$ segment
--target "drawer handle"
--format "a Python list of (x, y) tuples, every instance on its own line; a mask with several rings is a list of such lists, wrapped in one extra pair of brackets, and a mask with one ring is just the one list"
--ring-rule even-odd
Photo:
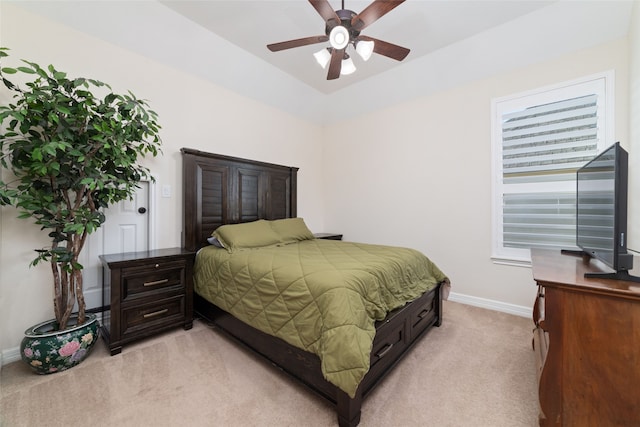
[(394, 344), (387, 344), (381, 351), (376, 354), (376, 357), (381, 358), (385, 356), (392, 348)]
[(170, 280), (168, 279), (163, 279), (161, 280), (153, 281), (149, 282), (145, 282), (144, 281), (143, 286), (147, 287), (148, 286), (154, 286), (164, 284), (168, 282)]
[(148, 318), (160, 315), (165, 313), (169, 311), (168, 310), (166, 307), (165, 309), (143, 315), (144, 318)]
[(424, 319), (431, 311), (431, 309), (424, 309), (420, 314), (419, 312), (418, 317), (420, 317), (420, 319)]

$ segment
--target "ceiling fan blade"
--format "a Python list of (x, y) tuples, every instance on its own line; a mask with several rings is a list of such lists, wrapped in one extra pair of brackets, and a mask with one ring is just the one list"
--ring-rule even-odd
[(344, 57), (344, 49), (333, 49), (327, 76), (327, 80), (337, 79), (340, 75), (343, 57)]
[(332, 7), (327, 0), (308, 0), (311, 4), (321, 16), (325, 21), (331, 29), (336, 26), (340, 24), (340, 19)]
[(270, 51), (275, 52), (287, 49), (309, 45), (328, 41), (329, 37), (325, 35), (318, 36), (314, 36), (292, 40), (276, 43), (270, 44), (266, 46)]
[(402, 61), (409, 53), (410, 49), (406, 48), (387, 42), (370, 37), (362, 35), (358, 37), (359, 40), (368, 41), (374, 41), (374, 52), (381, 55), (394, 59), (398, 61)]
[(351, 25), (354, 30), (360, 31), (368, 26), (405, 1), (406, 0), (375, 0), (361, 12), (359, 14), (352, 18)]

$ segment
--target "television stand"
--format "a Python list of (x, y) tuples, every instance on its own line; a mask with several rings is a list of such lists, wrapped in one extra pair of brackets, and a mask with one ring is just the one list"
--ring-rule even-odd
[(584, 273), (584, 278), (594, 278), (605, 279), (626, 281), (640, 283), (640, 277), (631, 275), (625, 270), (620, 271), (608, 273), (604, 272), (588, 272)]
[[(584, 275), (585, 278), (594, 278), (614, 280), (627, 281), (631, 282), (640, 283), (640, 277), (631, 275), (627, 270), (618, 270), (620, 271), (608, 272), (585, 272)], [(570, 256), (581, 257), (583, 258), (583, 262), (588, 263), (592, 257), (591, 255), (584, 251), (578, 250), (562, 249), (560, 254)]]

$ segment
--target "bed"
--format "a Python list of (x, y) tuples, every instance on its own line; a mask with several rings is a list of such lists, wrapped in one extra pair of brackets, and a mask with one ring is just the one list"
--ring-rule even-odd
[[(298, 270), (305, 270), (304, 281), (311, 277), (310, 268), (340, 276), (353, 266), (338, 262), (338, 266), (316, 265), (319, 258), (341, 260), (340, 251), (353, 250), (363, 254), (365, 263), (371, 264), (371, 253), (379, 250), (377, 246), (315, 239), (304, 225), (300, 228), (300, 219), (296, 217), (297, 168), (209, 153), (183, 148), (183, 247), (199, 251), (195, 269), (208, 272), (208, 279), (199, 279), (200, 282), (213, 281), (214, 277), (222, 283), (235, 281), (233, 274), (225, 276), (222, 271), (254, 271), (255, 277), (261, 277), (267, 274), (258, 270), (262, 262), (255, 256), (266, 256), (274, 260), (287, 254), (277, 270), (281, 278), (282, 267), (297, 264)], [(416, 288), (401, 296), (411, 300), (407, 303), (396, 301), (396, 296), (384, 297), (391, 300), (391, 312), (378, 313), (372, 328), (357, 325), (346, 332), (367, 351), (364, 366), (343, 370), (359, 372), (354, 384), (327, 374), (327, 356), (316, 351), (318, 347), (331, 348), (327, 343), (334, 339), (334, 349), (344, 349), (338, 353), (350, 353), (339, 345), (336, 348), (335, 337), (325, 340), (324, 336), (313, 337), (298, 333), (297, 339), (280, 336), (278, 327), (273, 331), (259, 323), (250, 325), (252, 318), (264, 317), (264, 313), (246, 315), (247, 309), (238, 311), (236, 302), (227, 303), (228, 296), (218, 297), (201, 287), (194, 296), (195, 312), (234, 339), (266, 359), (335, 405), (339, 426), (356, 426), (359, 423), (363, 400), (432, 326), (440, 326), (442, 321), (442, 299), (448, 291), (448, 279), (435, 267), (423, 290)], [(397, 258), (411, 258), (417, 252), (406, 248), (389, 248), (396, 269)], [(205, 253), (221, 261), (217, 267), (209, 267), (209, 261), (205, 263)], [(234, 242), (246, 243), (252, 249), (235, 251)], [(387, 305), (367, 296), (365, 299), (381, 309)], [(244, 267), (227, 267), (238, 258), (247, 264)], [(283, 242), (283, 234), (291, 238), (289, 227), (293, 226), (293, 241)], [(398, 276), (412, 275), (420, 262), (418, 258), (410, 273), (395, 274)], [(237, 291), (244, 294), (255, 292), (256, 286)], [(230, 244), (230, 233), (234, 236), (250, 236), (248, 244), (244, 237), (239, 237)], [(337, 300), (344, 300), (353, 289), (347, 289)], [(340, 311), (333, 307), (320, 314)], [(323, 306), (315, 300), (307, 306)], [(276, 229), (278, 232), (275, 238), (268, 230)], [(333, 280), (322, 277), (318, 284)], [(356, 277), (353, 282), (360, 283), (363, 276)], [(243, 228), (244, 234), (233, 234)], [(295, 323), (287, 320), (287, 326)], [(299, 325), (288, 329), (297, 330)], [(297, 283), (301, 280), (287, 279)], [(219, 240), (212, 240), (214, 234)]]

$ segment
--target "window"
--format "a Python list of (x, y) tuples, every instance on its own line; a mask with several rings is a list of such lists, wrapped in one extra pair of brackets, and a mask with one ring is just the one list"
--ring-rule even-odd
[(526, 263), (530, 261), (530, 247), (575, 248), (575, 171), (613, 142), (613, 71), (575, 81), (494, 100), (492, 105), (493, 209), (493, 240), (492, 257), (495, 261)]

